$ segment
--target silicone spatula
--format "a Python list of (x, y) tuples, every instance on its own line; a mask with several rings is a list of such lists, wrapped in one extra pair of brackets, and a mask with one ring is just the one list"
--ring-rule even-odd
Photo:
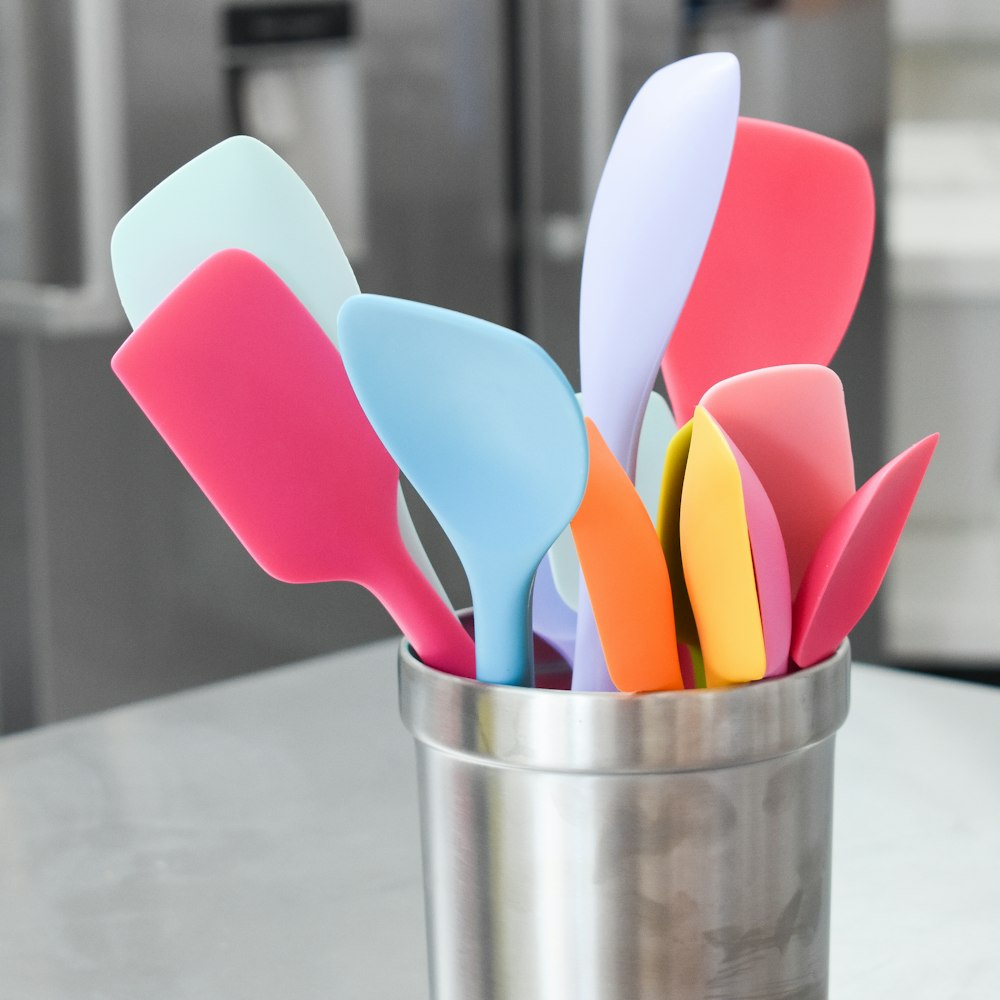
[(775, 676), (787, 672), (791, 633), (791, 617), (792, 605), (787, 557), (779, 523), (772, 504), (753, 468), (728, 436), (727, 440), (739, 470), (765, 649), (765, 676)]
[(678, 640), (689, 647), (698, 647), (699, 643), (697, 629), (684, 575), (680, 531), (680, 514), (684, 475), (690, 451), (693, 425), (689, 419), (670, 440), (665, 456), (657, 523), (658, 534), (670, 577), (674, 618)]
[[(302, 302), (335, 344), (337, 315), (344, 299), (359, 292), (355, 275), (335, 233), (317, 200), (291, 166), (266, 145), (248, 136), (234, 136), (206, 150), (159, 183), (122, 217), (113, 233), (111, 243), (112, 266), (119, 296), (132, 326), (136, 326), (203, 260), (221, 249), (236, 248), (251, 252), (274, 270)], [(399, 527), (406, 545), (415, 561), (445, 601), (447, 597), (419, 539), (401, 491), (397, 498)]]
[(532, 630), (562, 655), (567, 664), (572, 666), (574, 655), (576, 616), (573, 610), (564, 602), (556, 589), (552, 575), (551, 566), (548, 559), (541, 559), (536, 572), (532, 594)]
[(807, 570), (794, 606), (792, 649), (792, 659), (801, 667), (809, 666), (831, 655), (866, 611), (881, 584), (940, 435), (934, 433), (918, 442), (886, 464), (858, 489), (827, 529)]
[(676, 419), (685, 422), (708, 387), (728, 376), (758, 368), (797, 362), (829, 363), (839, 345), (858, 300), (870, 255), (874, 229), (874, 193), (869, 169), (859, 152), (833, 139), (782, 124), (741, 117), (738, 123), (727, 180), (701, 263), (663, 359), (664, 378)]
[(380, 296), (360, 295), (346, 301), (338, 318), (344, 362), (361, 404), (383, 442), (451, 540), (468, 576), (475, 619), (477, 677), (484, 682), (530, 685), (532, 681), (529, 608), (531, 583), (540, 560), (575, 512), (582, 498), (587, 476), (587, 441), (581, 411), (566, 377), (540, 347), (519, 334), (481, 319), (424, 304)]
[[(733, 442), (723, 431), (725, 441), (736, 462), (739, 473), (765, 649), (765, 676), (774, 676), (787, 671), (791, 626), (791, 599), (787, 558), (779, 523), (772, 504), (753, 468)], [(683, 484), (683, 475), (689, 453), (693, 421), (689, 421), (667, 453), (660, 521), (661, 539), (673, 580), (678, 579), (677, 589), (683, 591), (679, 599), (675, 589), (674, 604), (684, 619), (684, 628), (678, 627), (678, 637), (691, 649), (697, 649), (698, 640), (691, 607), (684, 588), (682, 559), (680, 549), (679, 515)]]
[(587, 415), (593, 419), (619, 462), (634, 479), (638, 435), (642, 416), (667, 344), (702, 257), (724, 185), (736, 127), (740, 90), (739, 63), (730, 53), (709, 53), (682, 59), (655, 72), (636, 93), (620, 125), (601, 176), (588, 225), (581, 274), (580, 327), (581, 386)]
[[(729, 53), (709, 53), (683, 59), (657, 71), (641, 87), (626, 112), (612, 146), (598, 186), (587, 231), (581, 275), (580, 328), (581, 385), (586, 409), (621, 465), (634, 481), (641, 417), (669, 339), (702, 256), (723, 187), (736, 127), (740, 86), (738, 61)], [(576, 690), (606, 690), (610, 685), (585, 587), (580, 592), (573, 683)]]
[(696, 623), (708, 686), (715, 686), (758, 680), (766, 672), (766, 651), (739, 465), (721, 429), (704, 409), (697, 406), (692, 422), (691, 444), (685, 470), (679, 524), (684, 574)]
[(656, 532), (639, 494), (589, 418), (587, 432), (590, 450), (590, 466), (586, 492), (571, 525), (610, 676), (619, 691), (634, 692), (683, 688), (674, 629), (669, 577)]
[(129, 336), (112, 359), (113, 370), (255, 560), (271, 575), (291, 583), (348, 580), (365, 585), (382, 601), (425, 663), (466, 677), (474, 673), (474, 650), (467, 634), (412, 561), (400, 538), (396, 514), (398, 469), (368, 423), (352, 391), (338, 351), (289, 288), (264, 264), (244, 250), (225, 250), (214, 255), (192, 272)]
[(329, 336), (335, 339), (337, 313), (344, 300), (360, 291), (349, 261), (319, 203), (291, 166), (266, 145), (248, 136), (232, 136), (190, 160), (158, 184), (122, 217), (111, 236), (112, 268), (122, 305), (133, 327), (138, 326), (167, 295), (202, 261), (221, 249), (238, 248), (254, 254), (279, 275)]
[(678, 430), (666, 400), (659, 393), (653, 392), (649, 397), (640, 431), (636, 465), (635, 486), (651, 520), (655, 524), (658, 515), (665, 457), (670, 442)]
[(712, 414), (757, 474), (775, 510), (785, 543), (793, 598), (823, 533), (854, 492), (855, 476), (843, 387), (839, 378), (831, 369), (818, 365), (787, 365), (747, 372), (724, 380), (706, 391), (701, 405)]
[[(677, 430), (665, 398), (653, 391), (649, 396), (641, 425), (635, 477), (636, 488), (653, 522), (657, 517), (664, 459), (668, 443)], [(555, 586), (563, 601), (574, 611), (577, 607), (580, 569), (570, 529), (568, 527), (550, 549), (548, 555)], [(583, 408), (582, 394), (576, 395)]]

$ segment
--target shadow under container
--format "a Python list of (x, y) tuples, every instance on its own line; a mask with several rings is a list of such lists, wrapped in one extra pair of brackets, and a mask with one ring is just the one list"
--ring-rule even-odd
[(423, 666), (404, 642), (399, 657), (401, 715), (416, 740), (431, 994), (433, 1000), (821, 1000), (828, 996), (834, 738), (848, 711), (850, 651), (846, 641), (829, 660), (787, 676), (723, 689), (629, 695), (504, 687), (460, 679)]

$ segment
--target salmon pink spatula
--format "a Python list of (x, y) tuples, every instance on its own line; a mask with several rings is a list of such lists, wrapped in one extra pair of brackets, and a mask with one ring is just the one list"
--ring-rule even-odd
[(678, 424), (688, 420), (704, 392), (713, 384), (739, 372), (788, 363), (828, 363), (839, 345), (857, 302), (867, 268), (874, 230), (874, 194), (869, 169), (857, 150), (824, 136), (778, 123), (740, 117), (725, 185), (701, 262), (663, 358), (662, 371)]
[(569, 382), (541, 347), (522, 335), (479, 318), (417, 302), (363, 293), (346, 301), (338, 318), (344, 362), (361, 404), (383, 442), (451, 540), (468, 578), (475, 616), (476, 676), (480, 681), (530, 686), (534, 677), (529, 609), (532, 583), (540, 561), (579, 507), (587, 477), (587, 441), (583, 418)]
[(881, 584), (938, 440), (939, 434), (933, 434), (918, 442), (889, 462), (857, 490), (831, 524), (822, 539), (807, 570), (796, 600), (793, 615), (792, 658), (801, 667), (809, 666), (832, 654), (865, 612)]
[(270, 574), (287, 582), (354, 581), (367, 587), (381, 600), (425, 663), (468, 678), (474, 675), (473, 642), (407, 553), (397, 525), (398, 469), (366, 419), (349, 382), (338, 351), (308, 311), (267, 265), (243, 250), (223, 250), (193, 271), (131, 334), (112, 359), (113, 370), (255, 560)]
[(783, 535), (787, 554), (791, 591), (793, 598), (822, 535), (855, 490), (854, 464), (843, 387), (836, 373), (822, 365), (794, 364), (749, 371), (720, 381), (705, 393), (700, 404), (711, 413), (754, 470), (773, 505)]

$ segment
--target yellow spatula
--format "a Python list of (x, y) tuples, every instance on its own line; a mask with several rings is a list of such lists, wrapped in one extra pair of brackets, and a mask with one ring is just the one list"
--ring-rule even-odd
[(707, 683), (710, 687), (756, 680), (765, 675), (766, 655), (740, 469), (724, 434), (709, 413), (698, 406), (692, 419), (691, 442), (684, 475), (679, 521), (680, 542), (683, 570), (703, 656)]

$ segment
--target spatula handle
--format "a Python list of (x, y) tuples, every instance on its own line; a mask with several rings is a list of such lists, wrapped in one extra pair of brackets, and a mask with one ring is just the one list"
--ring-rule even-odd
[(478, 680), (488, 683), (524, 686), (534, 686), (534, 669), (529, 607), (532, 582), (530, 575), (520, 582), (514, 575), (500, 571), (495, 564), (492, 573), (482, 570), (469, 572), (475, 618), (476, 673)]
[(577, 623), (572, 681), (572, 689), (576, 691), (601, 691), (612, 692), (617, 690), (609, 674), (600, 638), (592, 605), (584, 582), (581, 576), (579, 591), (579, 601), (577, 613)]
[(375, 584), (368, 582), (369, 588), (381, 602), (409, 641), (417, 655), (427, 665), (448, 673), (467, 678), (476, 677), (474, 643), (449, 606), (445, 603), (400, 542), (398, 555), (389, 568)]

